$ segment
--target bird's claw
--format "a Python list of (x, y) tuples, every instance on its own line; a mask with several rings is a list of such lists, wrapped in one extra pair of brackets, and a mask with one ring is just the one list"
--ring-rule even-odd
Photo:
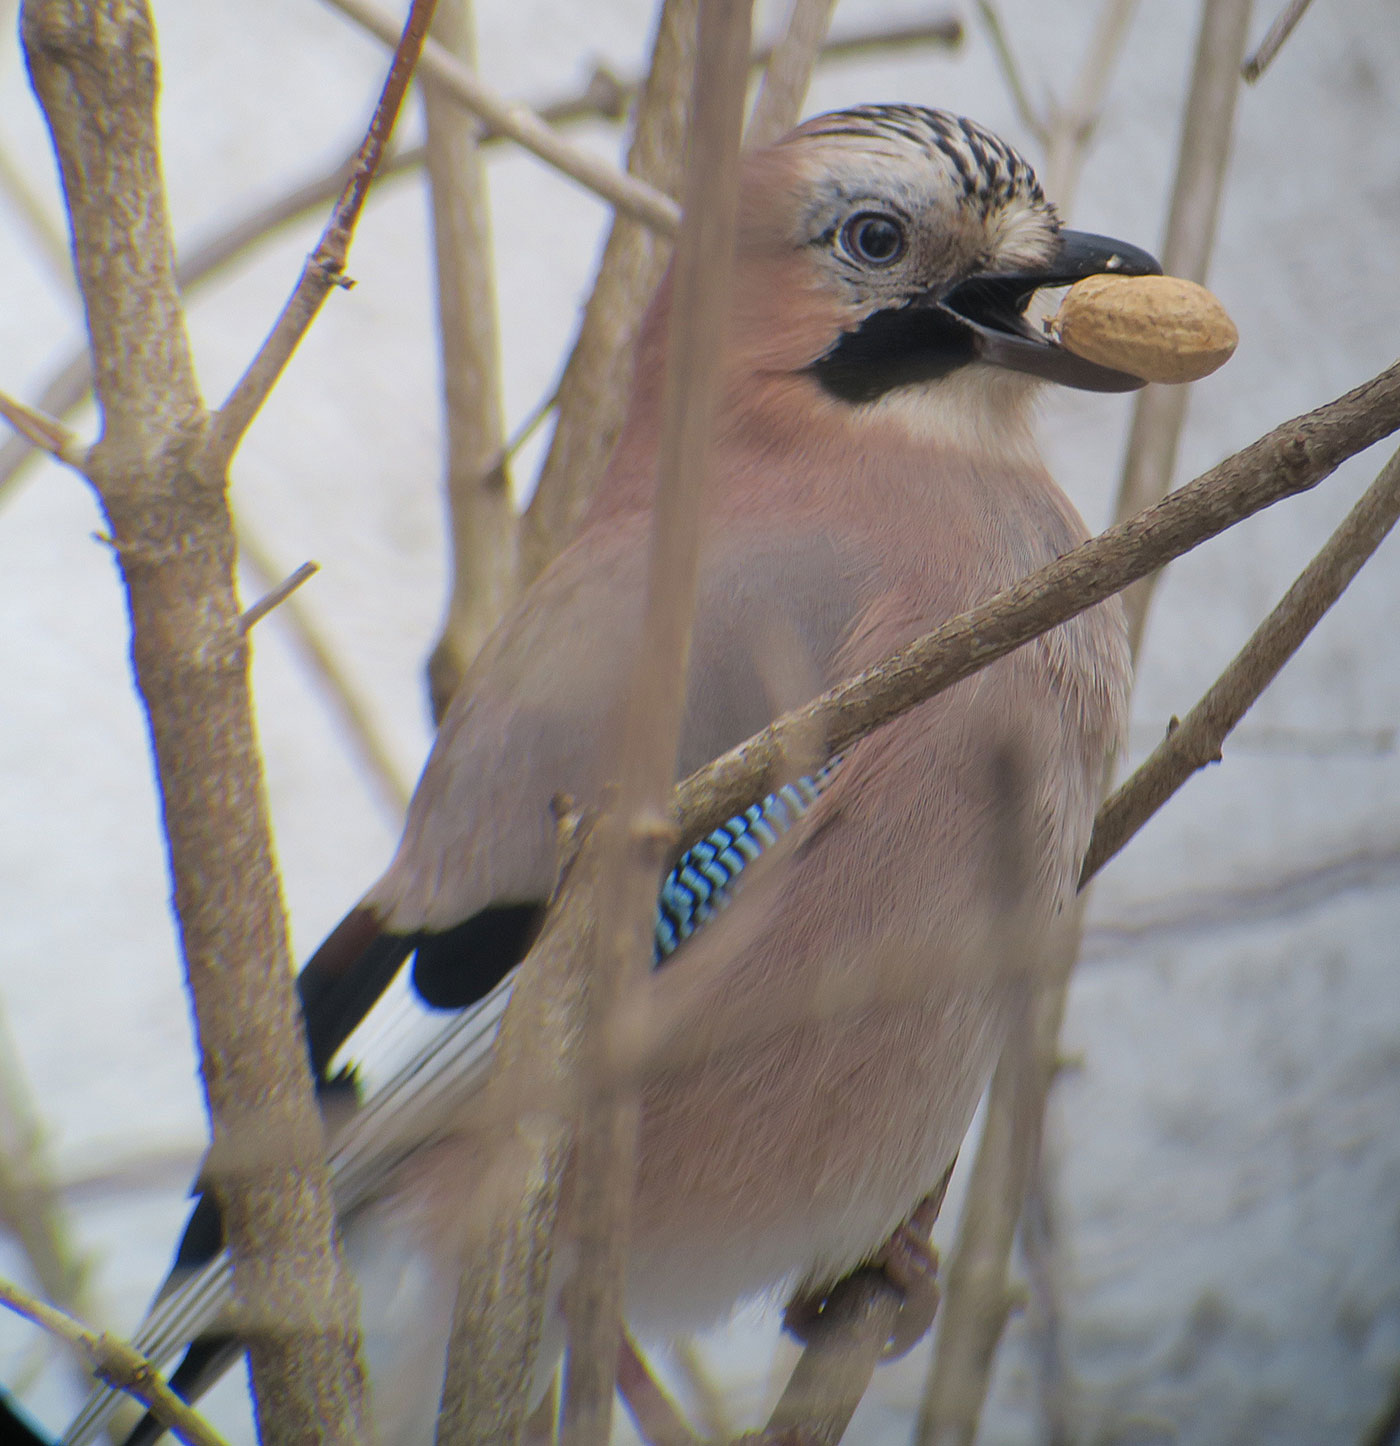
[(939, 1255), (927, 1234), (907, 1222), (898, 1226), (872, 1261), (902, 1293), (903, 1300), (893, 1331), (882, 1352), (882, 1359), (889, 1361), (902, 1357), (923, 1339), (933, 1323), (941, 1297), (938, 1281)]
[[(926, 1234), (908, 1221), (897, 1228), (864, 1268), (880, 1270), (891, 1284), (899, 1290), (904, 1298), (891, 1335), (882, 1352), (882, 1359), (888, 1361), (903, 1357), (924, 1337), (933, 1322), (942, 1295), (937, 1282), (939, 1256)], [(797, 1294), (784, 1309), (784, 1328), (806, 1346), (819, 1328), (830, 1293), (830, 1289)]]

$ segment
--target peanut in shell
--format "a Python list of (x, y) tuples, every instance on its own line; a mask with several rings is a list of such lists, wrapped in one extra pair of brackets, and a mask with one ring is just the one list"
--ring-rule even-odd
[(1181, 383), (1196, 380), (1214, 371), (1230, 357), (1238, 342), (1238, 331), (1220, 303), (1207, 289), (1179, 277), (1094, 275), (1072, 285), (1048, 328), (1065, 348), (1082, 358), (1156, 382)]

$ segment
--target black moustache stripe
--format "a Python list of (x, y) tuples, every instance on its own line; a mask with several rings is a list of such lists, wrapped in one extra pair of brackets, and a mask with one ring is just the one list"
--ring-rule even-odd
[(874, 312), (855, 330), (844, 333), (832, 347), (808, 368), (828, 393), (852, 405), (873, 402), (893, 389), (937, 379), (975, 360), (974, 333), (942, 309), (908, 306)]

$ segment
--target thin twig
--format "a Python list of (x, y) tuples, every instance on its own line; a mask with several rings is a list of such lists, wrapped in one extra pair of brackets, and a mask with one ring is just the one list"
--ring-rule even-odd
[(1068, 908), (1037, 964), (1041, 974), (1023, 1019), (1010, 1035), (1016, 1046), (1002, 1051), (987, 1097), (982, 1131), (947, 1272), (940, 1332), (919, 1412), (915, 1446), (972, 1446), (1004, 1323), (1023, 1298), (1008, 1280), (1008, 1257), (1043, 1129), (1043, 1098), (1059, 1066), (1056, 1048), (1065, 996), (1064, 984), (1077, 952), (1083, 895)]
[(1076, 193), (1082, 167), (1101, 117), (1105, 97), (1125, 40), (1129, 24), (1137, 8), (1137, 0), (1104, 0), (1082, 63), (1071, 90), (1071, 98), (1065, 105), (1053, 104), (1045, 143), (1046, 157), (1044, 180), (1046, 190), (1067, 213)]
[(597, 913), (609, 926), (598, 934), (589, 978), (573, 1176), (577, 1266), (563, 1293), (568, 1334), (562, 1431), (563, 1446), (603, 1446), (610, 1433), (640, 1110), (636, 1091), (618, 1088), (618, 1019), (650, 967), (650, 943), (658, 873), (667, 840), (663, 814), (674, 775), (698, 574), (704, 479), (709, 465), (713, 416), (720, 397), (722, 351), (737, 222), (739, 155), (750, 44), (751, 0), (701, 0), (694, 86), (694, 114), (684, 184), (684, 218), (677, 246), (645, 611), (622, 727), (617, 802), (598, 826), (605, 863)]
[(1272, 24), (1257, 49), (1244, 60), (1240, 68), (1240, 74), (1247, 83), (1254, 84), (1273, 60), (1309, 7), (1311, 0), (1291, 0)]
[(213, 420), (209, 442), (211, 460), (224, 468), (331, 290), (345, 284), (344, 269), (353, 233), (371, 184), (378, 169), (430, 25), (436, 0), (414, 0), (396, 43), (389, 72), (349, 176), (315, 250), (307, 260), (299, 281), (268, 337)]
[[(679, 212), (671, 199), (590, 153), (566, 141), (525, 104), (506, 100), (435, 42), (429, 41), (423, 48), (422, 72), (486, 123), (586, 189), (594, 192), (620, 211), (666, 235), (673, 236), (678, 224)], [(334, 7), (386, 43), (397, 33), (397, 24), (368, 0), (328, 0)]]
[(1221, 888), (1180, 891), (1127, 910), (1117, 918), (1101, 918), (1086, 931), (1082, 958), (1119, 963), (1129, 951), (1154, 950), (1231, 929), (1297, 915), (1318, 908), (1347, 893), (1393, 887), (1400, 874), (1400, 836), (1359, 841), (1319, 858), (1312, 858)]
[[(234, 261), (243, 258), (251, 248), (279, 233), (282, 229), (334, 203), (343, 192), (356, 158), (354, 153), (329, 170), (322, 171), (267, 202), (260, 202), (223, 230), (196, 245), (181, 249), (176, 274), (183, 293), (187, 293)], [(424, 164), (426, 148), (420, 145), (391, 151), (382, 162), (376, 178), (377, 190), (392, 178), (400, 178), (418, 171)]]
[(319, 570), (319, 564), (309, 560), (298, 567), (279, 584), (250, 606), (239, 616), (238, 625), (245, 634), (262, 619), (284, 602)]
[[(41, 389), (35, 407), (41, 415), (56, 416), (67, 414), (80, 404), (91, 394), (92, 378), (90, 355), (84, 343), (50, 378)], [(0, 446), (0, 502), (4, 499), (25, 463), (34, 455), (36, 444), (23, 435), (8, 437)]]
[(1081, 888), (1108, 862), (1194, 773), (1219, 760), (1224, 740), (1339, 597), (1400, 517), (1400, 456), (1396, 454), (1278, 604), (1210, 688), (1146, 760), (1100, 808), (1080, 879)]
[[(0, 1011), (0, 1229), (8, 1229), (24, 1252), (34, 1278), (52, 1304), (80, 1315), (85, 1313), (85, 1291), (88, 1275), (87, 1262), (75, 1254), (61, 1189), (55, 1182), (39, 1120), (20, 1070), (19, 1058), (4, 1013)], [(87, 1362), (79, 1357), (74, 1361), (86, 1386)]]
[(81, 470), (86, 458), (87, 448), (80, 439), (60, 422), (44, 413), (0, 392), (0, 415), (32, 445), (43, 450), (68, 465)]
[(755, 147), (771, 144), (796, 125), (829, 27), (836, 0), (792, 0), (787, 26), (766, 67), (745, 135), (745, 146)]
[(703, 1355), (700, 1346), (693, 1336), (686, 1335), (675, 1338), (670, 1344), (672, 1357), (678, 1369), (683, 1375), (690, 1394), (695, 1400), (699, 1427), (707, 1438), (726, 1441), (734, 1434), (725, 1387), (715, 1377)]
[[(287, 637), (303, 668), (321, 685), (346, 734), (352, 754), (358, 758), (392, 823), (401, 824), (412, 791), (376, 722), (372, 708), (360, 697), (356, 685), (300, 598), (293, 596), (287, 602), (278, 621), (286, 626)], [(245, 516), (235, 517), (239, 561), (267, 591), (284, 572)]]
[[(575, 534), (620, 431), (632, 382), (632, 354), (640, 321), (667, 264), (671, 248), (666, 239), (624, 215), (616, 215), (577, 336), (558, 386), (558, 418), (533, 496), (521, 522), (521, 560), (523, 580), (530, 581)], [(669, 195), (679, 194), (694, 67), (697, 0), (665, 0), (659, 9), (648, 75), (637, 106), (627, 171)]]
[(95, 1331), (73, 1317), (41, 1301), (7, 1280), (0, 1279), (0, 1303), (84, 1354), (103, 1381), (137, 1399), (188, 1446), (226, 1446), (224, 1439), (191, 1407), (166, 1385), (157, 1367), (123, 1341), (111, 1335)]
[(1043, 145), (1048, 144), (1049, 134), (1047, 124), (1030, 98), (1018, 64), (1010, 45), (998, 11), (992, 0), (977, 0), (976, 7), (1019, 119), (1024, 128)]
[(7, 147), (0, 145), (0, 185), (35, 242), (52, 277), (69, 296), (73, 293), (72, 256), (67, 244), (66, 234), (55, 223)]
[(632, 1417), (638, 1433), (647, 1446), (700, 1446), (699, 1440), (688, 1426), (675, 1404), (656, 1380), (645, 1358), (629, 1333), (624, 1331), (618, 1357), (616, 1376), (618, 1390)]
[[(1238, 64), (1246, 38), (1251, 0), (1205, 0), (1189, 91), (1185, 104), (1162, 261), (1166, 272), (1204, 284), (1207, 278), (1232, 144), (1234, 114), (1239, 91)], [(1115, 513), (1119, 519), (1140, 511), (1166, 494), (1172, 481), (1190, 388), (1149, 385), (1136, 398)], [(1125, 596), (1133, 658), (1139, 653), (1155, 579), (1149, 577)]]
[[(429, 80), (423, 89), (434, 244), (439, 350), (447, 448), (445, 485), (450, 526), (450, 588), (444, 623), (426, 665), (433, 718), (440, 722), (467, 666), (519, 591), (518, 524), (506, 462), (495, 277), (485, 174), (478, 141), (479, 124)], [(475, 64), (474, 22), (470, 0), (439, 0), (434, 39), (463, 64)]]

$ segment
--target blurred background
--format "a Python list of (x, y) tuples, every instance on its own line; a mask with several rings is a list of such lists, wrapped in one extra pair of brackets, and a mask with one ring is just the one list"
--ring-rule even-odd
[[(1400, 1353), (1400, 717), (1400, 542), (1380, 552), (1226, 747), (1224, 763), (1191, 782), (1096, 883), (1028, 1236), (1016, 1266), (1027, 1300), (1008, 1325), (979, 1439), (987, 1443), (1360, 1442), (1396, 1387)], [(142, 714), (128, 678), (126, 609), (93, 497), (73, 474), (35, 458), (0, 483), (0, 1137), (4, 1158), (54, 1184), (49, 1216), (89, 1319), (129, 1331), (165, 1271), (206, 1135)], [(441, 625), (448, 584), (431, 223), (421, 170), (386, 179), (373, 194), (350, 256), (354, 290), (333, 295), (236, 459), (233, 498), (245, 536), (277, 578), (309, 558), (322, 568), (297, 599), (344, 679), (339, 702), (283, 608), (255, 631), (256, 702), (295, 952), (303, 958), (384, 867), (398, 832), (395, 792), (409, 788), (431, 739), (424, 664)], [(1268, 71), (1243, 93), (1210, 282), (1240, 327), (1237, 357), (1193, 390), (1175, 477), (1190, 478), (1286, 418), (1330, 399), (1395, 360), (1400, 318), (1400, 7), (1393, 0), (1318, 0)], [(385, 48), (320, 0), (157, 0), (166, 178), (182, 257), (344, 158), (357, 142), (384, 73)], [(1172, 567), (1153, 607), (1135, 698), (1131, 764), (1213, 679), (1382, 465), (1385, 443), (1303, 498), (1279, 505)], [(573, 338), (609, 218), (604, 204), (531, 158), (503, 144), (487, 152), (508, 431), (551, 393)], [(14, 0), (0, 6), (0, 389), (34, 402), (83, 341), (51, 151), (15, 42)], [(1067, 222), (1156, 248), (1160, 246), (1199, 7), (1148, 3), (1133, 7)], [(821, 66), (806, 111), (869, 101), (912, 101), (972, 115), (1041, 161), (984, 6), (839, 0), (832, 36), (873, 35), (958, 17), (963, 43), (883, 45)], [(479, 72), (502, 93), (540, 106), (582, 91), (597, 68), (635, 78), (650, 47), (653, 0), (477, 0)], [(248, 249), (186, 296), (201, 383), (211, 403), (225, 395), (275, 316), (327, 214), (324, 206)], [(1056, 391), (1044, 397), (1042, 435), (1053, 469), (1096, 530), (1110, 518), (1129, 412), (1125, 399)], [(693, 1368), (718, 1385), (730, 1425), (756, 1426), (790, 1355), (773, 1309), (758, 1303), (679, 1363), (658, 1354), (703, 1422)], [(1043, 117), (1070, 98), (1099, 10), (1084, 0), (1002, 0), (996, 11), (1028, 103)], [(60, 1425), (78, 1394), (74, 1374), (27, 1323), (0, 1314), (0, 1374), (45, 1422)], [(848, 1440), (909, 1441), (928, 1350), (879, 1373)], [(249, 1439), (242, 1372), (213, 1397), (210, 1413), (237, 1439)], [(571, 138), (619, 159), (624, 128), (601, 118), (570, 125)], [(377, 774), (344, 726), (349, 697), (382, 744)], [(35, 1286), (32, 1260), (0, 1228), (0, 1273)], [(541, 457), (538, 437), (514, 464), (523, 497)], [(1282, 0), (1260, 0), (1249, 33), (1257, 42)], [(760, 4), (757, 34), (779, 29), (786, 5)], [(936, 1238), (951, 1241), (960, 1199), (956, 1186)], [(406, 109), (402, 142), (421, 130), (417, 104)]]

